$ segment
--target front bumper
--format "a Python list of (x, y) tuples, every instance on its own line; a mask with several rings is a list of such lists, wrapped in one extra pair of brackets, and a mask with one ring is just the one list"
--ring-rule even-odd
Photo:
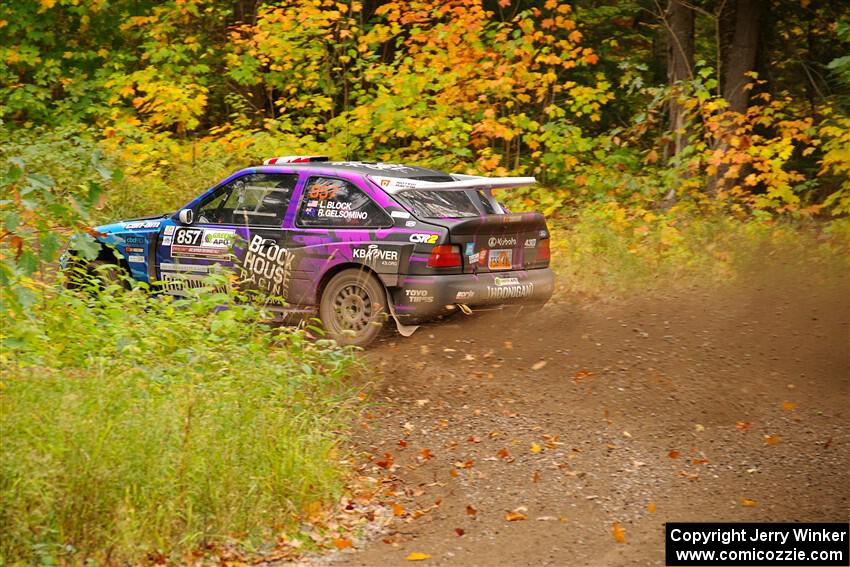
[(544, 304), (550, 299), (554, 288), (554, 274), (550, 268), (531, 270), (449, 275), (421, 276), (399, 276), (397, 286), (391, 290), (396, 313), (408, 320), (424, 320), (447, 312), (455, 308), (457, 304), (464, 304), (472, 308), (490, 306)]

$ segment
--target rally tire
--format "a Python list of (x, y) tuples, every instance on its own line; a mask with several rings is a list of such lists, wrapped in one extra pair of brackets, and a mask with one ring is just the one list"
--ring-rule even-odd
[(359, 269), (346, 269), (333, 276), (324, 289), (320, 301), (319, 314), (327, 335), (342, 345), (366, 347), (381, 333), (388, 315), (386, 293), (382, 285), (374, 275)]

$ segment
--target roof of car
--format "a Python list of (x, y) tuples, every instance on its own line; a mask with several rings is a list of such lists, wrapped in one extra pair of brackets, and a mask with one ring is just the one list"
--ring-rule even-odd
[(297, 169), (335, 169), (363, 174), (432, 181), (453, 181), (452, 177), (447, 173), (417, 166), (389, 163), (352, 161), (324, 162), (318, 162), (304, 163), (285, 163), (275, 164), (275, 166)]

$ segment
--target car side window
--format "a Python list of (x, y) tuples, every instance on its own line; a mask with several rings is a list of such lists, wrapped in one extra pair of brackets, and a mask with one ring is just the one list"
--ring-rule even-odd
[(236, 179), (224, 186), (199, 207), (197, 215), (199, 224), (221, 224), (255, 226), (280, 227), (298, 179), (297, 173), (266, 173), (264, 174), (249, 174)]
[(342, 228), (387, 227), (392, 225), (392, 220), (382, 208), (373, 201), (368, 195), (355, 185), (343, 179), (328, 177), (312, 177), (306, 182), (296, 225), (303, 227)]

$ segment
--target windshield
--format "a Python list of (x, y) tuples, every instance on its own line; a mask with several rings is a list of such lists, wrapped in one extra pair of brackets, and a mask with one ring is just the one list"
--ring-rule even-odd
[(399, 199), (412, 210), (417, 217), (424, 218), (462, 218), (475, 217), (481, 214), (478, 209), (469, 198), (465, 192), (457, 191), (405, 191), (397, 195)]

